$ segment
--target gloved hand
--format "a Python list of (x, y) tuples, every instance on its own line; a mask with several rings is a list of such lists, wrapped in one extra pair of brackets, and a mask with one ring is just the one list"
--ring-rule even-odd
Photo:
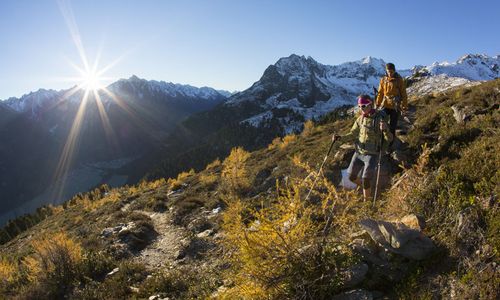
[(380, 130), (382, 131), (386, 131), (388, 130), (388, 126), (387, 126), (386, 122), (382, 121), (380, 121)]

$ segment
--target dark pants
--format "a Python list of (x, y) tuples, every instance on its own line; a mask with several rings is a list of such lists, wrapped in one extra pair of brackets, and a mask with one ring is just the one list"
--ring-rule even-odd
[[(349, 178), (349, 180), (353, 182), (357, 179), (361, 179), (362, 186), (366, 189), (371, 188), (373, 189), (376, 185), (377, 174), (378, 170), (378, 155), (363, 155), (355, 152), (352, 158), (349, 166), (347, 170), (347, 174)], [(390, 181), (390, 176), (389, 163), (386, 156), (382, 155), (380, 163), (380, 181), (378, 187), (382, 189), (388, 185)]]
[(384, 111), (390, 118), (389, 122), (389, 126), (390, 130), (393, 135), (394, 139), (396, 138), (396, 131), (398, 120), (399, 115), (398, 111), (394, 109), (384, 108)]
[(352, 158), (349, 166), (347, 170), (348, 175), (350, 180), (354, 181), (360, 177), (361, 177), (364, 188), (370, 188), (370, 182), (374, 176), (376, 171), (377, 163), (377, 155), (363, 155), (355, 152)]

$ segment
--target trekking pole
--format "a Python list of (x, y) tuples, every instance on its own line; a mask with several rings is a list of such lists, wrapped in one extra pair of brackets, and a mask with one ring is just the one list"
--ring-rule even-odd
[(382, 151), (383, 151), (382, 148), (384, 140), (383, 132), (381, 132), (380, 150), (379, 153), (377, 169), (376, 183), (375, 188), (373, 203), (373, 207), (375, 207), (375, 205), (377, 197), (378, 189), (380, 174), (381, 165)]
[(321, 173), (323, 167), (331, 151), (336, 140), (335, 138), (331, 143), (328, 151), (323, 160), (322, 164), (321, 164), (316, 177), (315, 178), (313, 182), (313, 184), (310, 189), (305, 199), (305, 200), (309, 200), (308, 199), (316, 183), (320, 173)]

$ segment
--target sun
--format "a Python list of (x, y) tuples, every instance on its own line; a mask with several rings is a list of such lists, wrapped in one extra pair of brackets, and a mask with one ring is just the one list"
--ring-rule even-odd
[(99, 67), (99, 58), (100, 54), (98, 54), (93, 64), (90, 64), (84, 50), (81, 50), (82, 65), (80, 66), (68, 60), (69, 65), (79, 74), (75, 77), (69, 77), (65, 78), (65, 80), (76, 83), (76, 90), (82, 90), (90, 94), (94, 94), (98, 92), (102, 91), (106, 88), (106, 84), (113, 80), (115, 78), (103, 76), (108, 70), (118, 63), (121, 57), (109, 64), (104, 67)]
[(82, 73), (82, 77), (80, 79), (80, 85), (79, 83), (80, 88), (86, 91), (91, 92), (97, 91), (103, 88), (104, 88), (104, 83), (103, 85), (104, 78), (101, 77), (99, 73), (92, 70), (88, 70), (88, 71)]

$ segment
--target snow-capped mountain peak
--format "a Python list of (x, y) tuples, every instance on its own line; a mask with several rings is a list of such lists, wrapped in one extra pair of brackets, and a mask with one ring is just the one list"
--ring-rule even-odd
[(37, 91), (26, 94), (19, 98), (12, 97), (4, 101), (4, 105), (5, 104), (12, 109), (18, 112), (26, 112), (31, 111), (32, 117), (35, 118), (37, 117), (39, 111), (45, 109), (53, 104), (62, 96), (65, 91), (64, 90), (58, 91), (52, 90), (40, 89)]
[(456, 62), (450, 63), (446, 61), (440, 63), (436, 62), (429, 66), (425, 67), (421, 71), (427, 72), (430, 75), (437, 75), (444, 74), (449, 77), (456, 77), (463, 78), (474, 81), (491, 80), (500, 77), (500, 59), (499, 55), (491, 57), (484, 54), (467, 54), (458, 59)]
[(288, 57), (284, 57), (279, 59), (274, 65), (277, 71), (282, 75), (292, 75), (298, 73), (310, 73), (311, 69), (312, 68), (316, 67), (320, 64), (311, 57), (300, 56), (295, 54), (293, 54)]
[(489, 57), (488, 55), (484, 54), (466, 54), (458, 59), (456, 63), (458, 64), (466, 62), (472, 62), (472, 64), (474, 64), (479, 61), (479, 62), (483, 61), (488, 61), (492, 59), (498, 58), (498, 55), (494, 57)]
[(372, 56), (368, 56), (358, 61), (360, 64), (370, 66), (377, 70), (377, 72), (382, 73), (386, 72), (385, 71), (385, 68), (386, 62), (382, 59), (371, 57)]

